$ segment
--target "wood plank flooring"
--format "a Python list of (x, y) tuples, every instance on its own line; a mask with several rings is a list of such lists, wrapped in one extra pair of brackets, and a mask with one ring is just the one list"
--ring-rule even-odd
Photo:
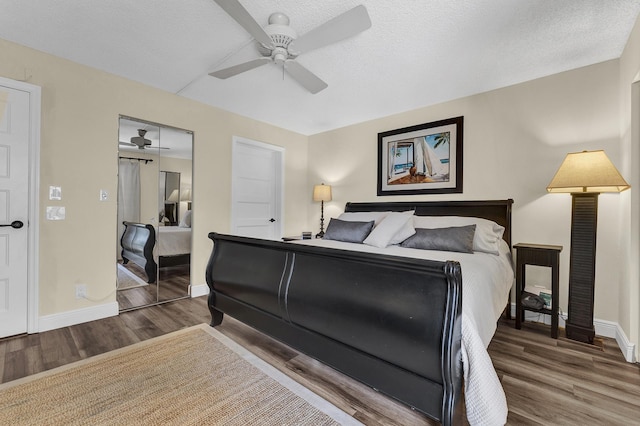
[[(514, 330), (512, 320), (501, 320), (496, 335), (488, 349), (506, 393), (509, 407), (508, 425), (640, 425), (640, 365), (626, 363), (613, 339), (601, 339), (598, 346), (585, 345), (562, 338), (555, 340), (550, 338), (547, 327), (525, 322), (522, 330)], [(210, 320), (205, 297), (193, 298), (122, 313), (118, 316), (33, 335), (26, 335), (0, 340), (0, 379), (5, 382), (89, 357)], [(410, 425), (435, 424), (420, 413), (384, 396), (314, 360), (291, 349), (232, 319), (226, 317), (219, 330), (254, 353), (367, 425)]]
[[(190, 265), (184, 265), (172, 266), (159, 268), (159, 275), (158, 280), (159, 284), (151, 283), (144, 286), (132, 288), (118, 289), (116, 296), (120, 311), (124, 311), (135, 308), (184, 297), (188, 297), (190, 280)], [(130, 262), (123, 266), (144, 281), (148, 281), (145, 271), (137, 265)]]

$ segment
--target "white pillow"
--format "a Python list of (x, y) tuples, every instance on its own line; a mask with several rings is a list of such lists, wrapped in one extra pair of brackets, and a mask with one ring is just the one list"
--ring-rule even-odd
[(446, 216), (414, 216), (413, 223), (415, 228), (422, 228), (431, 229), (471, 225), (476, 223), (476, 229), (473, 241), (473, 250), (476, 251), (499, 255), (500, 245), (505, 228), (492, 221), (486, 219), (474, 217)]
[(401, 228), (396, 233), (390, 241), (388, 245), (394, 245), (399, 244), (415, 234), (416, 231), (413, 225), (413, 220), (410, 219), (406, 221), (405, 225)]
[(191, 226), (191, 215), (192, 211), (191, 210), (187, 210), (189, 211), (186, 211), (179, 224), (179, 227), (188, 228), (192, 227)]
[(379, 224), (373, 229), (369, 235), (362, 243), (381, 248), (387, 247), (388, 245), (397, 244), (415, 233), (415, 230), (411, 224), (414, 211), (408, 211), (404, 212), (389, 212)]
[(391, 212), (389, 211), (377, 212), (372, 211), (368, 212), (344, 212), (337, 218), (344, 221), (367, 222), (374, 221), (374, 226), (376, 226)]

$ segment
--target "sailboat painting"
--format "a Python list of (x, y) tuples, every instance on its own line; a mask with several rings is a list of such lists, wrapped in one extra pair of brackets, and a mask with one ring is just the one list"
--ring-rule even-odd
[(438, 193), (453, 193), (462, 192), (462, 155), (463, 117), (448, 119), (390, 131), (378, 134), (378, 195), (404, 195)]

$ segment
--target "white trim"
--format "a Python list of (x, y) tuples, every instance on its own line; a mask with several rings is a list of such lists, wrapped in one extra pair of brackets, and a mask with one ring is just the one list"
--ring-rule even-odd
[(209, 288), (207, 284), (199, 284), (197, 285), (191, 285), (190, 291), (191, 297), (192, 298), (208, 295), (209, 293)]
[(277, 159), (279, 172), (276, 176), (276, 214), (275, 216), (279, 218), (277, 225), (276, 232), (277, 239), (281, 239), (285, 228), (284, 223), (284, 182), (285, 148), (267, 143), (253, 140), (235, 135), (232, 138), (232, 170), (231, 193), (231, 233), (235, 232), (236, 225), (235, 212), (236, 185), (233, 165), (237, 156), (237, 145), (244, 144), (272, 151), (278, 154)]
[(29, 93), (29, 105), (30, 111), (29, 123), (30, 127), (29, 136), (29, 190), (28, 200), (29, 204), (27, 233), (28, 231), (27, 274), (28, 299), (27, 314), (27, 333), (38, 333), (39, 293), (39, 214), (40, 149), (41, 113), (41, 87), (27, 83), (6, 78), (0, 76), (0, 85)]
[(627, 362), (635, 362), (635, 344), (630, 342), (621, 326), (617, 323), (609, 321), (595, 319), (594, 324), (596, 335), (613, 338), (615, 339)]
[[(610, 321), (598, 319), (594, 319), (595, 335), (615, 339), (626, 361), (631, 363), (636, 362), (635, 353), (635, 344), (630, 342), (623, 329), (618, 323)], [(547, 325), (551, 325), (551, 315), (535, 313), (531, 311), (525, 311), (525, 321), (539, 322)], [(564, 318), (560, 315), (558, 324), (560, 328), (565, 328), (566, 323)], [(515, 303), (511, 303), (511, 309), (512, 317), (515, 318)]]
[(119, 315), (119, 307), (117, 302), (110, 302), (101, 305), (90, 307), (43, 316), (39, 318), (39, 331), (42, 332), (74, 325)]

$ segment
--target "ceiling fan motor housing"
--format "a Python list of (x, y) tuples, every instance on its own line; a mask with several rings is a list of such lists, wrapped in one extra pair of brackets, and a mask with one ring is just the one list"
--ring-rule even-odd
[(283, 13), (277, 12), (270, 15), (269, 20), (269, 25), (263, 29), (271, 39), (275, 47), (272, 49), (259, 43), (258, 48), (261, 54), (266, 57), (271, 57), (276, 64), (281, 64), (287, 59), (294, 59), (297, 55), (291, 54), (288, 50), (289, 44), (297, 38), (297, 34), (294, 29), (289, 26), (289, 18)]

